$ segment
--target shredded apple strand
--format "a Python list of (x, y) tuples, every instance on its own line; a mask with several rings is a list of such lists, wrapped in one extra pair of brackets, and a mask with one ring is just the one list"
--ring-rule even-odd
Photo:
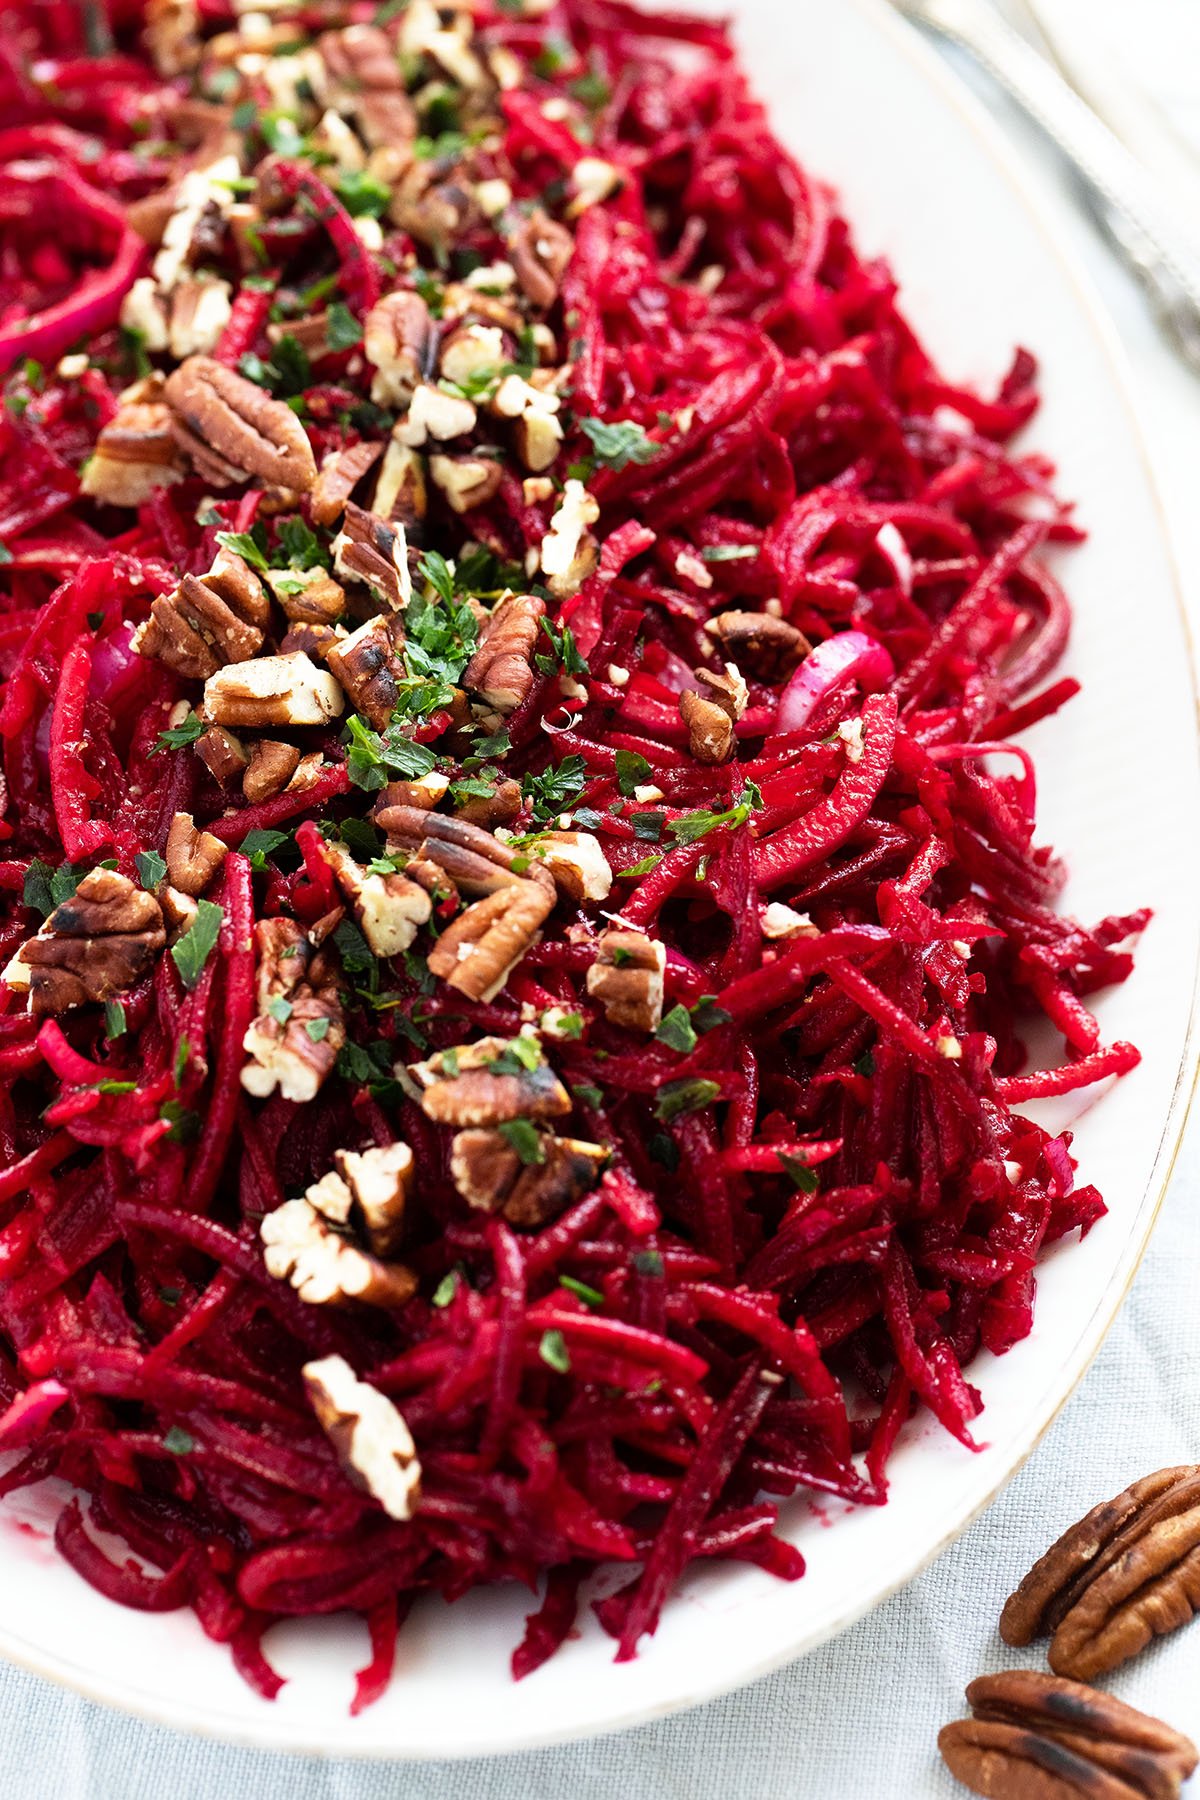
[[(0, 1491), (59, 1475), (75, 1486), (55, 1540), (77, 1573), (115, 1601), (151, 1611), (188, 1606), (259, 1693), (278, 1692), (263, 1636), (277, 1619), (356, 1609), (371, 1633), (353, 1710), (383, 1694), (414, 1599), (504, 1581), (544, 1584), (512, 1666), (524, 1678), (564, 1643), (597, 1566), (631, 1565), (595, 1613), (628, 1659), (698, 1558), (743, 1560), (795, 1581), (804, 1562), (774, 1530), (791, 1496), (883, 1503), (892, 1449), (919, 1408), (970, 1449), (981, 1400), (963, 1370), (1029, 1334), (1042, 1247), (1104, 1215), (1069, 1146), (1013, 1108), (1127, 1073), (1137, 1050), (1103, 1041), (1090, 996), (1127, 976), (1145, 912), (1086, 926), (1053, 910), (1064, 867), (1035, 837), (1034, 765), (1012, 736), (1069, 702), (1067, 601), (1040, 557), (1080, 536), (1041, 456), (1008, 447), (1036, 409), (1034, 359), (1021, 351), (994, 397), (948, 383), (907, 327), (885, 266), (861, 258), (831, 196), (782, 151), (717, 24), (601, 0), (480, 4), (459, 15), (341, 0), (256, 12), (110, 1), (106, 7), (10, 7), (0, 231), (0, 731), (5, 779), (0, 816), (0, 1446), (18, 1452)], [(1040, 1021), (1063, 1039), (1060, 1066), (1029, 1069), (1022, 1032)], [(101, 1549), (95, 1530), (125, 1542), (150, 1570)]]

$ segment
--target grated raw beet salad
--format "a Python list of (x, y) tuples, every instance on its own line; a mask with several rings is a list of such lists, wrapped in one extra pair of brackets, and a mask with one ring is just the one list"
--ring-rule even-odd
[[(905, 325), (887, 267), (860, 258), (830, 195), (782, 151), (717, 25), (604, 0), (478, 0), (472, 11), (336, 0), (254, 12), (211, 0), (10, 6), (0, 47), (0, 354), (3, 985), (0, 993), (0, 1495), (57, 1474), (78, 1489), (56, 1530), (60, 1553), (103, 1594), (148, 1611), (190, 1607), (260, 1693), (278, 1691), (261, 1637), (279, 1618), (353, 1609), (371, 1628), (356, 1709), (385, 1690), (399, 1627), (417, 1595), (515, 1579), (539, 1596), (512, 1668), (524, 1677), (562, 1644), (597, 1566), (629, 1565), (594, 1610), (628, 1659), (696, 1559), (745, 1560), (792, 1581), (804, 1563), (775, 1530), (782, 1501), (816, 1493), (881, 1505), (896, 1436), (921, 1408), (968, 1447), (981, 1401), (964, 1373), (979, 1348), (1002, 1353), (1030, 1331), (1039, 1250), (1103, 1214), (1095, 1188), (1075, 1185), (1071, 1147), (1013, 1109), (1128, 1071), (1137, 1051), (1103, 1043), (1087, 997), (1126, 976), (1145, 912), (1088, 927), (1053, 910), (1064, 867), (1034, 836), (1034, 770), (1016, 735), (1066, 702), (1067, 602), (1039, 553), (1078, 536), (1043, 458), (1006, 447), (1035, 410), (1033, 358), (1021, 351), (993, 399), (949, 384)], [(1061, 1066), (1029, 1072), (1021, 1032), (1042, 1019), (1063, 1038)]]

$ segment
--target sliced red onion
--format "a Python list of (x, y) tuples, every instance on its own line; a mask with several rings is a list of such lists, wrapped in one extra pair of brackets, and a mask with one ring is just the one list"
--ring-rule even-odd
[(894, 678), (895, 671), (892, 659), (884, 647), (861, 631), (851, 630), (832, 637), (816, 647), (794, 673), (781, 696), (776, 723), (777, 732), (786, 733), (802, 730), (820, 706), (832, 693), (854, 681), (866, 692), (878, 691)]
[(887, 521), (880, 527), (875, 539), (875, 547), (891, 568), (898, 588), (905, 597), (910, 597), (913, 590), (913, 561), (904, 537), (893, 522)]

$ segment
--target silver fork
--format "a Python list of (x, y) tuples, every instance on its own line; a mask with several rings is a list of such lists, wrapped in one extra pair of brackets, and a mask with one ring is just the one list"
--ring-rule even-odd
[(964, 48), (982, 68), (1010, 94), (1071, 164), (1100, 226), (1143, 287), (1174, 346), (1194, 370), (1200, 373), (1200, 254), (1161, 212), (1145, 171), (1113, 133), (1048, 62), (984, 0), (892, 0), (904, 15)]

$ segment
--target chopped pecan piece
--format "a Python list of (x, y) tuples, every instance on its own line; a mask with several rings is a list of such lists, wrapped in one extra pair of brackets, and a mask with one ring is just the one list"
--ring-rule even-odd
[[(551, 1067), (542, 1060), (532, 1070), (521, 1065), (516, 1072), (507, 1072), (506, 1040), (486, 1038), (448, 1053), (440, 1052), (423, 1063), (410, 1065), (409, 1073), (422, 1089), (420, 1103), (426, 1115), (438, 1123), (460, 1127), (490, 1126), (520, 1118), (543, 1120), (565, 1115), (571, 1108), (571, 1098)], [(502, 1066), (500, 1072), (490, 1066), (499, 1060)]]
[(421, 448), (431, 440), (446, 442), (465, 435), (474, 429), (478, 417), (473, 402), (423, 382), (414, 391), (406, 418), (394, 429), (397, 441), (411, 448)]
[(696, 679), (701, 685), (700, 691), (687, 690), (680, 695), (680, 713), (688, 730), (690, 751), (697, 760), (710, 764), (725, 762), (734, 750), (734, 725), (745, 711), (748, 698), (746, 684), (735, 664), (727, 663), (721, 675), (706, 669), (697, 670)]
[(420, 542), (420, 529), (427, 512), (427, 490), (424, 458), (394, 436), (389, 441), (379, 473), (372, 501), (373, 510), (378, 515), (403, 525), (408, 536)]
[(287, 619), (292, 623), (331, 624), (341, 617), (345, 609), (345, 591), (324, 569), (314, 568), (303, 572), (290, 569), (268, 569), (265, 577)]
[(179, 281), (171, 291), (168, 337), (170, 354), (179, 360), (195, 354), (207, 354), (214, 350), (231, 316), (231, 289), (228, 282), (214, 277), (189, 278)]
[(312, 1100), (333, 1068), (346, 1037), (343, 1012), (335, 984), (326, 978), (301, 927), (294, 921), (280, 916), (255, 923), (255, 938), (258, 960), (256, 979), (258, 1014), (247, 1030), (243, 1044), (251, 1059), (241, 1071), (241, 1084), (248, 1093), (264, 1099), (278, 1087), (282, 1098), (303, 1103)]
[(442, 869), (455, 886), (472, 895), (490, 895), (526, 880), (541, 885), (551, 906), (556, 895), (553, 880), (548, 871), (535, 862), (524, 868), (525, 858), (498, 838), (465, 820), (389, 803), (384, 790), (372, 816), (387, 833), (390, 852), (405, 852)]
[(176, 812), (168, 833), (165, 850), (168, 878), (175, 888), (192, 897), (201, 895), (221, 866), (227, 853), (227, 846), (212, 834), (197, 828), (191, 815), (185, 812)]
[(324, 854), (331, 867), (370, 948), (375, 955), (386, 958), (398, 955), (412, 945), (419, 927), (428, 922), (432, 911), (429, 893), (403, 873), (371, 874), (352, 857), (343, 844), (331, 842), (324, 846)]
[(346, 506), (342, 530), (333, 542), (334, 568), (343, 578), (365, 584), (375, 592), (381, 602), (394, 611), (401, 611), (413, 597), (405, 531), (402, 523), (381, 517), (350, 502)]
[(400, 684), (405, 677), (405, 664), (399, 652), (404, 642), (403, 628), (398, 613), (376, 615), (328, 650), (325, 662), (339, 682), (355, 710), (362, 714), (376, 730), (382, 731), (389, 725), (400, 698)]
[(153, 600), (149, 619), (136, 630), (131, 644), (139, 654), (155, 658), (187, 679), (205, 680), (226, 665), (244, 663), (258, 654), (270, 616), (270, 603), (257, 577), (241, 557), (223, 547), (208, 573), (201, 577), (184, 575), (176, 589)]
[(1058, 1673), (1086, 1680), (1116, 1667), (1141, 1651), (1156, 1636), (1166, 1634), (1189, 1621), (1200, 1606), (1200, 1467), (1182, 1466), (1159, 1471), (1098, 1506), (1056, 1541), (1037, 1563), (1005, 1605), (999, 1626), (1003, 1640), (1017, 1646), (1051, 1632), (1050, 1665)]
[(304, 1364), (302, 1373), (313, 1410), (334, 1447), (349, 1479), (375, 1499), (390, 1518), (402, 1522), (410, 1520), (418, 1508), (421, 1490), (421, 1467), (412, 1436), (400, 1410), (382, 1392), (358, 1378), (342, 1356), (332, 1355)]
[(429, 463), (430, 477), (454, 512), (461, 515), (487, 504), (499, 490), (503, 479), (503, 466), (496, 458), (470, 455), (452, 455), (441, 453), (430, 456)]
[(587, 972), (587, 992), (603, 1004), (608, 1022), (629, 1030), (652, 1032), (661, 1024), (664, 994), (665, 945), (637, 931), (614, 927), (604, 932), (599, 941), (596, 961)]
[(317, 668), (303, 651), (287, 655), (269, 656), (219, 669), (205, 681), (204, 714), (212, 723), (231, 727), (313, 726), (327, 724), (342, 714), (344, 706), (341, 690), (331, 673)]
[(427, 379), (432, 369), (437, 337), (437, 329), (425, 301), (415, 291), (398, 289), (377, 302), (365, 316), (363, 347), (366, 358), (375, 370), (371, 388), (371, 399), (377, 404), (398, 410), (407, 409), (419, 384)]
[(316, 481), (316, 466), (307, 434), (296, 414), (235, 371), (206, 357), (192, 356), (168, 376), (164, 393), (174, 412), (176, 440), (182, 450), (192, 457), (203, 477), (220, 485), (229, 485), (229, 477), (220, 480), (220, 468), (258, 477), (267, 484), (306, 493)]
[(538, 1134), (539, 1161), (527, 1164), (499, 1130), (473, 1129), (458, 1132), (451, 1143), (451, 1177), (460, 1195), (473, 1207), (501, 1215), (518, 1229), (538, 1229), (558, 1216), (594, 1184), (612, 1153), (604, 1146), (545, 1133)]
[(338, 1229), (310, 1198), (318, 1184), (303, 1198), (289, 1201), (264, 1217), (260, 1229), (266, 1268), (275, 1279), (288, 1280), (302, 1299), (312, 1305), (342, 1305), (356, 1303), (395, 1308), (405, 1305), (417, 1288), (416, 1276), (404, 1265), (385, 1262), (366, 1253)]
[(540, 833), (532, 848), (533, 852), (548, 868), (560, 893), (576, 904), (601, 901), (609, 895), (612, 883), (612, 872), (599, 840), (591, 833), (576, 831), (552, 831)]
[(274, 797), (287, 789), (301, 762), (301, 752), (296, 746), (277, 740), (262, 739), (253, 743), (243, 779), (243, 794), (252, 805)]
[(101, 431), (92, 454), (81, 474), (81, 491), (90, 497), (114, 506), (137, 507), (144, 503), (155, 489), (182, 481), (184, 473), (172, 436), (170, 408), (162, 402), (124, 404)]
[(414, 1161), (409, 1145), (399, 1141), (386, 1146), (375, 1146), (361, 1152), (339, 1150), (334, 1155), (335, 1173), (323, 1178), (322, 1187), (339, 1181), (345, 1196), (342, 1220), (365, 1241), (373, 1254), (386, 1259), (398, 1250), (403, 1234), (405, 1210), (414, 1179)]
[(333, 454), (324, 459), (311, 494), (311, 512), (314, 523), (325, 526), (335, 523), (358, 485), (372, 469), (383, 452), (383, 445), (363, 441)]
[(354, 24), (340, 31), (324, 33), (317, 43), (328, 79), (333, 83), (331, 98), (340, 111), (352, 114), (365, 141), (373, 147), (397, 147), (410, 145), (417, 135), (418, 123), (416, 111), (406, 91), (394, 48), (384, 31), (371, 24)]
[(342, 626), (319, 623), (298, 622), (291, 624), (279, 644), (279, 654), (286, 655), (301, 651), (312, 659), (324, 660), (332, 649), (340, 643), (346, 634)]
[(490, 1001), (502, 990), (512, 970), (540, 935), (539, 928), (553, 907), (553, 897), (535, 882), (521, 880), (469, 905), (447, 928), (429, 954), (429, 969), (471, 1000)]
[(514, 441), (518, 457), (525, 468), (537, 474), (549, 469), (557, 457), (563, 438), (563, 427), (553, 412), (542, 407), (528, 406), (520, 413), (514, 424)]
[(196, 751), (216, 781), (224, 788), (243, 776), (249, 765), (249, 755), (237, 737), (222, 727), (210, 726), (196, 742)]
[(541, 621), (546, 611), (544, 600), (535, 595), (507, 594), (495, 607), (484, 626), (479, 642), (462, 678), (467, 690), (476, 694), (495, 712), (506, 715), (514, 711), (529, 694), (534, 679), (533, 658)]
[(456, 806), (456, 817), (491, 832), (497, 826), (509, 826), (518, 816), (524, 803), (519, 783), (511, 778), (505, 777), (498, 780), (490, 794), (470, 796)]
[(572, 478), (566, 482), (562, 496), (540, 548), (541, 565), (551, 591), (556, 597), (564, 599), (572, 596), (596, 567), (599, 553), (596, 541), (588, 527), (599, 519), (599, 504), (579, 480)]
[(709, 622), (707, 629), (717, 637), (723, 649), (739, 667), (743, 667), (759, 679), (775, 683), (787, 676), (811, 651), (811, 644), (800, 631), (785, 620), (768, 613), (730, 610), (721, 613)]
[(939, 1735), (939, 1748), (949, 1769), (962, 1783), (992, 1800), (1074, 1800), (1083, 1795), (1103, 1800), (1172, 1800), (1198, 1761), (1192, 1741), (1155, 1718), (1084, 1685), (1035, 1672), (1018, 1670), (977, 1678), (965, 1691), (975, 1717), (946, 1725)]
[(566, 228), (552, 219), (539, 207), (527, 216), (517, 218), (507, 238), (509, 255), (520, 286), (534, 306), (544, 311), (552, 306), (557, 297), (561, 280), (574, 251), (574, 238)]
[(74, 895), (53, 910), (36, 936), (22, 946), (4, 973), (10, 987), (29, 989), (29, 1011), (36, 1016), (61, 1013), (78, 1006), (107, 1000), (131, 988), (146, 973), (165, 944), (163, 913), (158, 900), (116, 871), (96, 868), (83, 877)]
[(380, 807), (401, 807), (425, 812), (434, 809), (446, 795), (449, 785), (449, 776), (435, 770), (413, 780), (398, 780), (388, 783), (380, 792), (377, 803), (376, 817)]

